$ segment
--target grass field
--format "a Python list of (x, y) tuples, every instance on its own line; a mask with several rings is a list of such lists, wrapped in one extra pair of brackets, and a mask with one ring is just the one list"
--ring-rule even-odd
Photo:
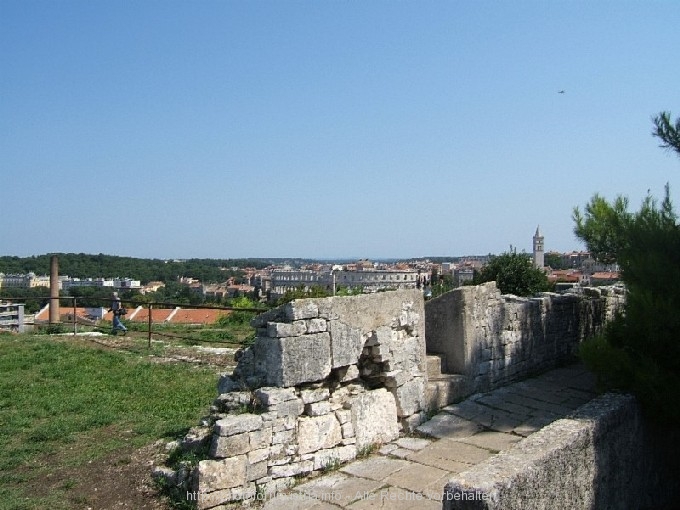
[[(162, 438), (169, 440), (179, 437), (206, 413), (216, 394), (216, 369), (183, 364), (154, 363), (144, 354), (102, 348), (93, 343), (40, 336), (2, 334), (0, 338), (0, 509), (57, 509), (88, 508), (87, 467), (120, 451), (129, 452)], [(131, 462), (124, 457), (119, 462)]]

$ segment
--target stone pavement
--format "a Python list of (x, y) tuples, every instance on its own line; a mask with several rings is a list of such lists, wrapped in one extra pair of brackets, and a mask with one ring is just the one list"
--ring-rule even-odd
[(378, 508), (393, 509), (441, 509), (444, 485), (452, 475), (466, 470), (514, 444), (552, 422), (564, 417), (594, 397), (595, 377), (580, 364), (548, 371), (540, 376), (485, 393), (474, 395), (459, 403), (447, 406), (431, 419), (418, 427), (416, 437), (403, 437), (383, 446), (375, 453), (347, 464), (334, 471), (304, 480), (286, 493), (279, 494), (265, 502), (264, 510), (317, 510), (347, 508), (354, 510)]

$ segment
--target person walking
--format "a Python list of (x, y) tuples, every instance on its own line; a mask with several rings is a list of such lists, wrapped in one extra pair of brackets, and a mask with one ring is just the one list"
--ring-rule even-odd
[(122, 331), (124, 336), (127, 332), (127, 328), (123, 324), (120, 319), (122, 315), (125, 315), (126, 311), (122, 304), (117, 292), (113, 292), (112, 297), (112, 301), (111, 308), (108, 310), (113, 312), (113, 325), (112, 334), (117, 335), (118, 331)]

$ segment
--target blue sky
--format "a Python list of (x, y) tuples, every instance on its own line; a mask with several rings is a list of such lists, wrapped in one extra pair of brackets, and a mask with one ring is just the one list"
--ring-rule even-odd
[(56, 252), (96, 253), (153, 258), (306, 257), (408, 258), (426, 256), (502, 253), (512, 246), (529, 252), (535, 227), (540, 224), (547, 250), (567, 251), (584, 248), (573, 236), (572, 208), (584, 205), (596, 191), (610, 198), (623, 193), (636, 209), (648, 189), (658, 197), (669, 182), (673, 198), (680, 192), (680, 158), (661, 150), (651, 134), (653, 116), (664, 109), (680, 117), (680, 29), (680, 4), (676, 1), (339, 1), (228, 1), (0, 0), (0, 255), (25, 256)]

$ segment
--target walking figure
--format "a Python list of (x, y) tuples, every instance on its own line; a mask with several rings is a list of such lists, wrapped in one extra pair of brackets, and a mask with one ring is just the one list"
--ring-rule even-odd
[(108, 310), (113, 312), (113, 325), (112, 334), (116, 336), (118, 331), (122, 331), (124, 336), (127, 332), (127, 329), (121, 321), (120, 317), (127, 313), (126, 309), (122, 306), (121, 301), (119, 297), (117, 292), (113, 292), (111, 308)]

